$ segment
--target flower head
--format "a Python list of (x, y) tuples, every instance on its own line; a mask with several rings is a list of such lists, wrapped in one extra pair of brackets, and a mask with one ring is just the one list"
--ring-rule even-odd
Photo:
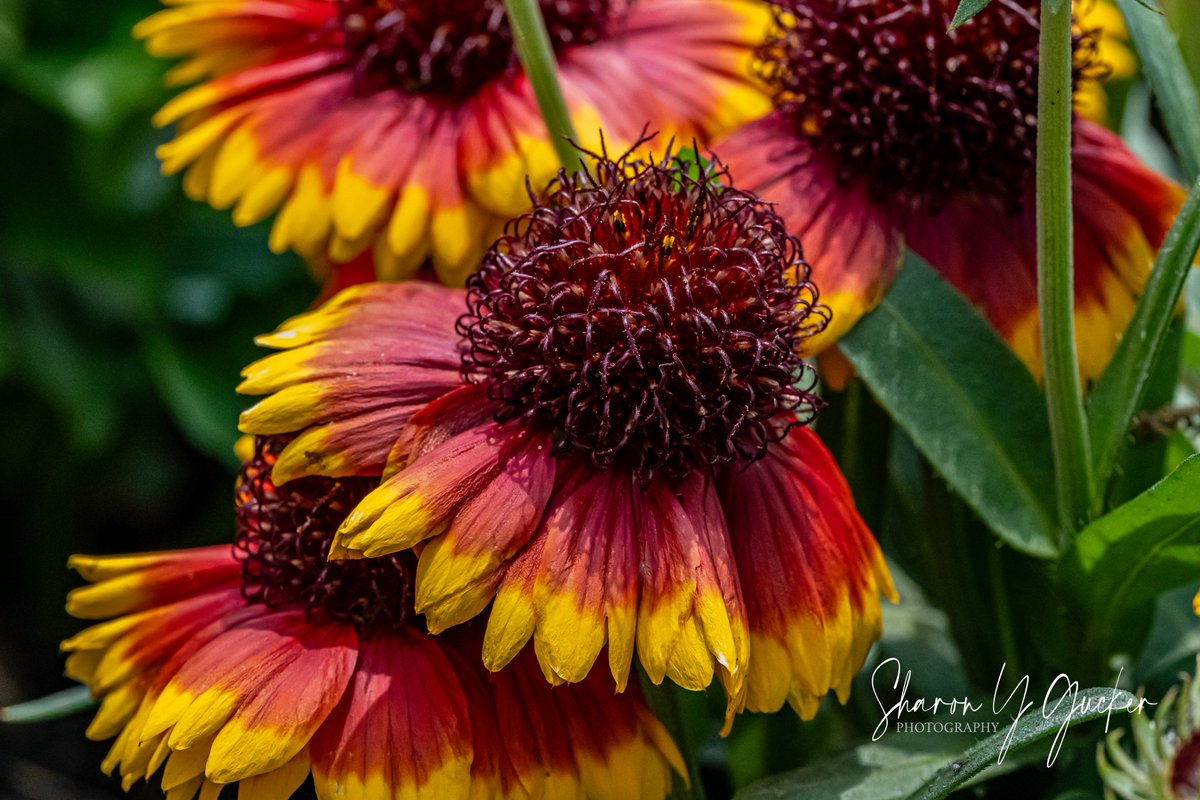
[[(952, 0), (854, 2), (850, 0), (776, 1), (776, 32), (760, 50), (761, 71), (774, 90), (775, 112), (744, 126), (716, 145), (737, 181), (775, 203), (780, 214), (813, 254), (813, 275), (834, 313), (832, 326), (808, 344), (813, 351), (826, 347), (878, 302), (893, 277), (907, 245), (977, 304), (1033, 370), (1040, 373), (1037, 324), (1034, 177), (1037, 125), (1038, 1), (995, 0), (962, 27), (946, 30), (958, 4)], [(1099, 374), (1120, 337), (1154, 256), (1183, 197), (1180, 189), (1138, 163), (1114, 134), (1079, 118), (1075, 123), (1076, 311), (1081, 366), (1088, 378)], [(1092, 84), (1107, 71), (1097, 30), (1079, 28), (1074, 39), (1075, 84)]]
[(614, 696), (611, 680), (601, 674), (572, 687), (546, 687), (531, 654), (518, 657), (509, 670), (489, 676), (478, 664), (479, 633), (466, 628), (436, 639), (424, 632), (411, 606), (415, 559), (409, 552), (371, 561), (329, 562), (324, 557), (338, 520), (371, 489), (371, 479), (307, 477), (279, 487), (269, 474), (284, 441), (265, 436), (244, 465), (237, 492), (237, 544), (136, 556), (74, 557), (71, 564), (92, 584), (71, 592), (67, 608), (78, 617), (107, 619), (64, 642), (69, 675), (87, 683), (102, 702), (87, 734), (96, 740), (117, 736), (103, 768), (119, 771), (125, 788), (163, 768), (162, 786), (168, 798), (216, 797), (222, 786), (237, 782), (240, 797), (287, 797), (312, 774), (318, 798), (399, 797), (428, 798), (580, 796), (592, 798), (666, 795), (681, 759), (668, 735), (637, 696)]
[[(172, 84), (199, 83), (169, 102), (156, 116), (156, 124), (178, 123), (179, 135), (159, 151), (166, 172), (188, 171), (183, 184), (191, 196), (232, 211), (238, 225), (258, 222), (278, 210), (270, 245), (278, 251), (291, 248), (316, 261), (344, 262), (371, 250), (381, 278), (408, 277), (430, 257), (442, 281), (460, 284), (508, 217), (529, 208), (523, 179), (544, 185), (558, 161), (516, 55), (502, 0), (198, 0), (172, 6), (142, 22), (135, 30), (153, 54), (185, 60), (170, 74)], [(767, 26), (764, 8), (749, 0), (545, 0), (540, 4), (558, 57), (566, 100), (585, 143), (596, 144), (602, 129), (611, 141), (631, 143), (646, 124), (665, 132), (708, 139), (764, 112), (768, 104), (749, 71), (752, 50)], [(613, 85), (624, 86), (619, 102), (610, 91)]]
[(1135, 750), (1129, 753), (1121, 742), (1127, 729), (1119, 728), (1113, 731), (1097, 749), (1098, 768), (1105, 783), (1105, 800), (1195, 800), (1200, 794), (1200, 688), (1194, 676), (1185, 675), (1181, 685), (1172, 688), (1157, 705), (1152, 718), (1140, 708), (1130, 716)]
[[(974, 22), (947, 34), (956, 3), (936, 2), (920, 4), (891, 0), (863, 4), (832, 0), (783, 0), (775, 8), (787, 17), (760, 52), (764, 77), (774, 90), (776, 107), (791, 118), (798, 136), (836, 161), (838, 178), (845, 183), (864, 178), (877, 198), (938, 210), (950, 194), (961, 192), (994, 196), (1019, 207), (1033, 171), (1036, 146), (1038, 22), (1038, 3), (1002, 1)], [(1095, 72), (1092, 37), (1076, 36), (1075, 75)]]
[(585, 453), (598, 468), (627, 463), (647, 482), (659, 471), (681, 479), (693, 469), (759, 457), (793, 425), (811, 419), (820, 401), (811, 392), (814, 375), (796, 352), (795, 341), (825, 324), (825, 309), (818, 305), (797, 240), (786, 232), (780, 217), (750, 194), (717, 184), (717, 170), (691, 177), (670, 162), (629, 165), (600, 159), (595, 173), (563, 178), (534, 212), (491, 249), (467, 286), (469, 313), (458, 322), (468, 344), (463, 366), (468, 380), (483, 382), (501, 406), (498, 419), (521, 418), (556, 431), (555, 448)]
[(595, 170), (579, 178), (561, 177), (546, 201), (514, 223), (463, 292), (422, 284), (356, 286), (259, 340), (282, 351), (247, 367), (242, 392), (270, 395), (242, 415), (244, 431), (297, 434), (273, 468), (277, 482), (314, 474), (384, 474), (385, 480), (348, 516), (332, 544), (335, 557), (376, 559), (419, 548), (415, 604), (435, 633), (468, 621), (491, 606), (482, 652), (487, 667), (500, 670), (532, 639), (545, 676), (554, 683), (583, 681), (604, 649), (618, 686), (626, 686), (635, 649), (649, 677), (701, 690), (717, 675), (728, 692), (731, 709), (775, 710), (787, 700), (807, 718), (831, 689), (842, 698), (880, 628), (879, 594), (894, 595), (885, 565), (836, 465), (815, 435), (803, 425), (818, 406), (794, 347), (826, 321), (798, 247), (769, 206), (730, 186), (718, 163), (691, 177), (669, 155), (655, 162), (601, 157)]

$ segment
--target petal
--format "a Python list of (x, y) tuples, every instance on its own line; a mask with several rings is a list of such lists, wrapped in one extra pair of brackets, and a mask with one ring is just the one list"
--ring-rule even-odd
[(875, 307), (894, 278), (904, 252), (900, 228), (887, 211), (872, 199), (866, 183), (844, 184), (838, 180), (836, 168), (799, 138), (790, 120), (777, 112), (740, 128), (714, 146), (716, 152), (729, 168), (731, 177), (740, 188), (753, 191), (774, 204), (790, 232), (802, 241), (806, 258), (812, 267), (811, 278), (820, 293), (820, 301), (832, 310), (832, 318), (824, 331), (800, 344), (807, 353), (819, 352), (848, 331), (861, 316)]
[(67, 610), (75, 617), (94, 619), (111, 617), (185, 598), (240, 577), (240, 567), (228, 545), (131, 556), (72, 556), (68, 565), (94, 584), (70, 591), (67, 600)]
[(502, 568), (528, 540), (540, 522), (554, 484), (555, 464), (548, 437), (529, 436), (501, 462), (499, 470), (490, 481), (462, 504), (444, 534), (433, 539), (421, 551), (416, 578), (416, 611), (425, 615), (431, 632), (436, 633), (474, 617), (490, 603), (495, 593)]
[(391, 449), (383, 477), (390, 477), (413, 461), (437, 448), (453, 437), (470, 429), (484, 424), (494, 417), (495, 405), (488, 397), (488, 387), (484, 383), (462, 386), (433, 400), (413, 415), (401, 431)]
[(488, 712), (469, 708), (456, 667), (437, 640), (410, 628), (391, 634), (381, 634), (364, 639), (359, 664), (341, 702), (315, 736), (310, 747), (316, 790), (321, 799), (369, 800), (374, 798), (409, 797), (416, 799), (467, 798), (471, 788), (472, 737), (471, 722), (472, 714)]
[(301, 610), (263, 615), (220, 633), (186, 658), (159, 696), (143, 730), (143, 737), (168, 731), (171, 748), (181, 751), (211, 738), (211, 750), (206, 763), (206, 777), (220, 784), (281, 768), (299, 753), (341, 697), (358, 656), (354, 629), (343, 625), (310, 623)]
[(607, 644), (610, 670), (620, 690), (627, 684), (635, 646), (649, 677), (657, 683), (667, 677), (687, 688), (704, 689), (717, 670), (732, 696), (740, 696), (748, 645), (745, 615), (721, 505), (709, 480), (698, 477), (675, 490), (660, 481), (642, 489), (631, 473), (619, 469), (599, 470), (579, 461), (563, 476), (536, 535), (501, 578), (484, 642), (484, 662), (493, 670), (504, 667), (532, 634), (538, 658), (550, 682), (580, 682), (592, 671), (594, 662)]
[[(179, 123), (179, 136), (161, 149), (165, 170), (188, 169), (184, 185), (189, 195), (223, 208), (232, 206), (237, 224), (255, 223), (280, 208), (270, 237), (273, 250), (294, 249), (314, 261), (345, 262), (372, 248), (380, 278), (408, 278), (428, 255), (442, 281), (460, 285), (507, 218), (531, 207), (523, 186), (526, 174), (539, 187), (555, 173), (557, 159), (525, 76), (518, 70), (499, 76), (467, 99), (449, 101), (389, 88), (365, 93), (357, 86), (336, 4), (319, 0), (210, 0), (177, 4), (136, 26), (152, 54), (185, 60), (167, 76), (172, 85), (198, 82), (168, 103), (156, 117), (157, 124)], [(743, 0), (646, 0), (621, 10), (599, 38), (559, 50), (559, 62), (570, 114), (586, 146), (595, 146), (602, 128), (613, 144), (633, 141), (643, 127), (703, 141), (768, 110), (768, 99), (752, 75), (752, 55), (770, 20), (765, 6)], [(614, 82), (627, 88), (619, 99), (609, 91)]]
[(238, 587), (233, 586), (205, 593), (94, 626), (62, 642), (62, 650), (72, 652), (97, 652), (99, 656), (87, 678), (93, 693), (99, 695), (111, 690), (140, 674), (148, 673), (167, 660), (176, 649), (215, 619), (223, 618), (245, 604)]
[(263, 435), (299, 432), (277, 459), (272, 478), (278, 483), (306, 475), (337, 476), (380, 473), (396, 438), (412, 415), (426, 403), (461, 386), (459, 345), (453, 326), (463, 307), (461, 293), (422, 283), (402, 284), (362, 284), (345, 290), (316, 310), (288, 320), (273, 333), (259, 338), (259, 343), (282, 350), (245, 368), (239, 392), (269, 395), (242, 415), (240, 426), (245, 432)]
[[(1076, 341), (1083, 378), (1097, 378), (1110, 358), (1133, 311), (1157, 251), (1183, 199), (1183, 190), (1138, 162), (1116, 135), (1086, 120), (1077, 120), (1073, 155), (1075, 223), (1075, 279)], [(911, 214), (905, 225), (909, 246), (977, 305), (1037, 377), (1041, 377), (1041, 362), (1037, 306), (1035, 205), (1031, 195), (1020, 213), (1011, 213), (983, 200), (956, 200), (935, 216)]]
[[(634, 628), (627, 620), (636, 616), (639, 587), (637, 568), (637, 489), (632, 474), (617, 470), (593, 471), (587, 463), (560, 487), (535, 538), (543, 541), (533, 589), (535, 624), (533, 634), (536, 653), (549, 680), (579, 682), (587, 676), (608, 639), (610, 619), (627, 638)], [(620, 683), (627, 674), (628, 664), (621, 664), (613, 671)], [(623, 639), (616, 647), (626, 654), (632, 650)], [(519, 576), (505, 577), (505, 584)]]
[(227, 783), (285, 767), (299, 754), (327, 716), (340, 700), (352, 674), (358, 655), (357, 639), (353, 628), (343, 625), (323, 625), (291, 629), (281, 624), (280, 632), (296, 636), (299, 652), (241, 705), (214, 739), (206, 770), (207, 777), (215, 782)]
[(1081, 120), (1076, 124), (1076, 139), (1073, 153), (1074, 203), (1077, 210), (1075, 231), (1077, 341), (1081, 370), (1086, 378), (1098, 377), (1112, 355), (1150, 272), (1156, 254), (1185, 198), (1184, 189), (1148, 168), (1133, 155), (1116, 134), (1100, 126)]
[[(506, 669), (491, 676), (487, 683), (490, 699), (480, 692), (472, 696), (472, 708), (494, 707), (496, 720), (523, 719), (527, 724), (506, 728), (501, 741), (505, 796), (511, 795), (514, 782), (530, 797), (586, 797), (598, 800), (625, 798), (662, 798), (671, 791), (672, 769), (681, 776), (687, 776), (681, 755), (660, 722), (648, 711), (636, 687), (617, 695), (613, 681), (599, 669), (579, 683), (553, 687), (546, 684), (532, 653), (527, 649)], [(460, 640), (465, 660), (474, 660), (478, 640), (465, 636)]]
[(702, 690), (710, 683), (714, 667), (721, 669), (731, 696), (738, 696), (749, 649), (745, 613), (728, 533), (717, 493), (708, 477), (696, 474), (678, 488), (678, 494), (653, 485), (645, 493), (646, 508), (639, 527), (643, 581), (637, 628), (637, 643), (640, 659), (652, 681), (659, 683), (665, 675), (686, 688)]
[[(458, 515), (467, 514), (461, 527), (484, 510), (469, 501), (488, 491), (490, 498), (504, 490), (504, 485), (488, 489), (496, 480), (527, 495), (523, 498), (514, 498), (513, 516), (504, 521), (497, 533), (503, 540), (527, 538), (532, 527), (521, 528), (520, 518), (528, 516), (527, 526), (535, 525), (548, 492), (542, 484), (552, 484), (553, 473), (545, 437), (510, 424), (488, 423), (462, 432), (424, 455), (386, 481), (363, 500), (344, 522), (336, 537), (331, 552), (335, 557), (383, 555), (410, 547), (447, 531)], [(456, 533), (454, 538), (460, 541), (462, 534)]]
[(804, 719), (814, 715), (821, 698), (833, 689), (844, 703), (851, 681), (881, 629), (880, 593), (894, 600), (896, 596), (880, 551), (855, 509), (848, 487), (829, 453), (810, 430), (798, 427), (757, 462), (727, 472), (723, 496), (747, 610), (751, 644), (746, 705), (750, 710), (775, 711), (787, 700)]

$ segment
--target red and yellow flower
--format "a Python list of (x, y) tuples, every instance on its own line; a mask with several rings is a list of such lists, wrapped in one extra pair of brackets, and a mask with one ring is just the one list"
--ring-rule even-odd
[[(373, 249), (380, 278), (408, 277), (429, 257), (443, 282), (461, 284), (506, 219), (531, 207), (524, 179), (539, 187), (551, 178), (558, 163), (529, 84), (517, 60), (501, 0), (167, 0), (171, 7), (143, 21), (135, 30), (153, 54), (183, 60), (168, 77), (172, 85), (197, 84), (171, 100), (156, 116), (156, 124), (178, 123), (178, 136), (158, 151), (166, 173), (187, 170), (183, 186), (190, 196), (233, 211), (235, 223), (252, 224), (279, 210), (269, 242), (274, 250), (294, 249), (312, 260), (342, 262)], [(637, 138), (644, 127), (703, 141), (765, 112), (770, 104), (751, 76), (752, 52), (769, 26), (765, 5), (752, 0), (546, 0), (541, 5), (559, 60), (561, 85), (584, 145), (598, 147), (600, 131), (618, 147)]]
[(212, 799), (228, 784), (237, 783), (240, 800), (273, 800), (289, 796), (311, 775), (321, 800), (384, 798), (591, 798), (664, 797), (683, 762), (672, 740), (635, 693), (617, 696), (610, 678), (602, 672), (568, 688), (547, 686), (531, 653), (516, 656), (509, 669), (490, 675), (479, 665), (480, 633), (468, 626), (435, 639), (412, 614), (413, 556), (407, 553), (369, 561), (329, 562), (324, 556), (340, 519), (376, 484), (370, 479), (309, 477), (276, 487), (269, 474), (283, 441), (261, 437), (238, 482), (236, 545), (116, 557), (76, 556), (71, 563), (90, 584), (70, 594), (67, 608), (77, 617), (104, 620), (64, 642), (69, 675), (87, 683), (102, 702), (87, 734), (94, 739), (116, 738), (103, 768), (119, 772), (125, 789), (160, 770), (167, 800)]
[(352, 286), (318, 309), (288, 321), (259, 343), (280, 350), (245, 369), (241, 392), (268, 396), (242, 415), (243, 431), (294, 435), (273, 469), (279, 484), (313, 475), (385, 475), (382, 484), (353, 509), (332, 543), (334, 557), (370, 561), (417, 549), (416, 606), (434, 633), (465, 623), (490, 608), (482, 653), (488, 669), (504, 669), (531, 638), (542, 669), (552, 683), (587, 681), (604, 652), (618, 688), (626, 687), (635, 651), (650, 678), (700, 690), (719, 677), (735, 709), (777, 710), (786, 700), (807, 718), (830, 690), (843, 699), (881, 624), (879, 594), (895, 597), (887, 569), (832, 457), (805, 424), (821, 405), (796, 345), (826, 322), (796, 241), (769, 206), (733, 187), (715, 164), (695, 178), (668, 157), (658, 162), (599, 159), (590, 174), (560, 178), (546, 200), (512, 225), (462, 291), (419, 283)]
[[(743, 126), (715, 146), (736, 180), (772, 202), (812, 255), (813, 277), (833, 311), (833, 324), (808, 345), (813, 352), (832, 343), (878, 302), (896, 274), (905, 246), (923, 258), (979, 307), (1036, 375), (1041, 373), (1036, 288), (1034, 165), (1036, 146), (1038, 3), (1034, 0), (996, 0), (961, 28), (946, 30), (958, 3), (950, 0), (913, 4), (896, 0), (856, 3), (845, 0), (780, 0), (775, 4), (777, 31), (759, 52), (764, 78), (774, 87), (775, 111)], [(1073, 159), (1077, 345), (1085, 378), (1101, 373), (1130, 317), (1157, 250), (1183, 198), (1182, 189), (1143, 166), (1114, 133), (1077, 116)], [(1105, 72), (1096, 55), (1111, 51), (1096, 31), (1076, 34), (1076, 81), (1092, 81)]]

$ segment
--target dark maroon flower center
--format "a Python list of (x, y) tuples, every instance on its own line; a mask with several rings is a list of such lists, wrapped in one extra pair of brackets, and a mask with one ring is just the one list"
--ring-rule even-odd
[(790, 426), (811, 419), (820, 402), (812, 392), (813, 374), (795, 351), (798, 341), (824, 327), (829, 311), (820, 305), (799, 245), (772, 209), (750, 194), (730, 187), (724, 169), (713, 163), (690, 175), (670, 156), (658, 163), (600, 158), (585, 176), (560, 176), (546, 199), (512, 225), (468, 283), (469, 313), (458, 323), (468, 345), (463, 367), (470, 380), (486, 380), (502, 419), (521, 418), (551, 427), (558, 452), (583, 451), (599, 466), (630, 465), (647, 482), (658, 473), (681, 479), (693, 468), (759, 455)]
[[(1000, 198), (1014, 211), (1024, 202), (1034, 167), (1036, 147), (1039, 4), (1036, 0), (994, 0), (972, 20), (952, 32), (947, 29), (960, 0), (774, 0), (778, 31), (759, 51), (764, 76), (774, 89), (776, 105), (792, 116), (799, 134), (836, 160), (842, 182), (866, 178), (877, 197), (906, 202), (936, 213), (948, 196), (964, 192)], [(1075, 36), (1075, 77), (1101, 72), (1095, 60), (1095, 34)]]
[[(519, 67), (502, 0), (336, 0), (344, 43), (354, 62), (358, 90), (366, 94), (393, 87), (410, 93), (427, 93), (455, 100), (471, 96), (487, 82)], [(551, 40), (556, 49), (593, 42), (602, 36), (609, 23), (614, 0), (539, 0)]]
[(1170, 765), (1170, 787), (1175, 797), (1185, 800), (1196, 798), (1200, 792), (1200, 733), (1194, 733), (1181, 743)]
[(243, 566), (243, 593), (250, 602), (262, 602), (274, 608), (299, 604), (311, 612), (364, 628), (400, 625), (412, 616), (412, 592), (415, 564), (410, 553), (358, 560), (328, 560), (327, 555), (336, 530), (348, 514), (378, 483), (376, 479), (352, 477), (348, 478), (303, 477), (277, 487), (270, 478), (271, 468), (287, 441), (279, 437), (257, 437), (254, 457), (243, 464), (235, 492), (236, 530), (234, 549)]

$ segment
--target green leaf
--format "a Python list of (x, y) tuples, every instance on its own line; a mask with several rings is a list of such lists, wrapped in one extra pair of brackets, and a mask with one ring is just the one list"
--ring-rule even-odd
[(1122, 447), (1128, 436), (1130, 423), (1140, 405), (1200, 244), (1200, 183), (1196, 184), (1172, 226), (1115, 354), (1096, 384), (1088, 401), (1088, 414), (1096, 480), (1103, 486), (1111, 475)]
[(755, 783), (737, 793), (736, 800), (899, 800), (920, 787), (941, 768), (950, 763), (965, 744), (961, 737), (929, 736), (889, 737), (889, 741), (865, 744), (833, 758), (821, 760), (804, 768), (774, 776)]
[(1200, 98), (1181, 53), (1175, 36), (1161, 11), (1150, 7), (1146, 0), (1117, 0), (1143, 63), (1143, 69), (1157, 98), (1157, 103), (1171, 139), (1179, 155), (1185, 176), (1190, 183), (1200, 177), (1200, 127), (1195, 123), (1200, 117)]
[(948, 29), (952, 31), (968, 21), (985, 8), (989, 4), (991, 0), (961, 0)]
[(1049, 737), (1054, 737), (1047, 758), (1048, 762), (1070, 725), (1091, 720), (1134, 705), (1137, 699), (1128, 692), (1112, 688), (1097, 688), (1078, 690), (1076, 684), (1065, 684), (1060, 680), (1048, 690), (1045, 706), (1028, 708), (1015, 722), (971, 747), (949, 765), (942, 768), (918, 790), (909, 796), (909, 800), (940, 800), (966, 785), (976, 776), (1012, 753)]
[(924, 262), (910, 253), (898, 279), (876, 310), (862, 319), (839, 343), (865, 382), (922, 453), (1000, 538), (1022, 552), (1046, 558), (1056, 555), (1052, 467), (1044, 399), (1028, 370), (966, 299), (946, 283)]
[(1123, 612), (1148, 601), (1163, 591), (1200, 579), (1200, 457), (1200, 453), (1189, 458), (1176, 470), (1141, 495), (1094, 522), (1082, 531), (1064, 560), (1063, 578), (1076, 589), (1082, 601), (1090, 610), (1095, 631), (1107, 632), (1118, 623)]
[(0, 722), (19, 724), (52, 720), (72, 714), (90, 707), (95, 703), (88, 688), (84, 686), (77, 686), (35, 700), (0, 708)]

